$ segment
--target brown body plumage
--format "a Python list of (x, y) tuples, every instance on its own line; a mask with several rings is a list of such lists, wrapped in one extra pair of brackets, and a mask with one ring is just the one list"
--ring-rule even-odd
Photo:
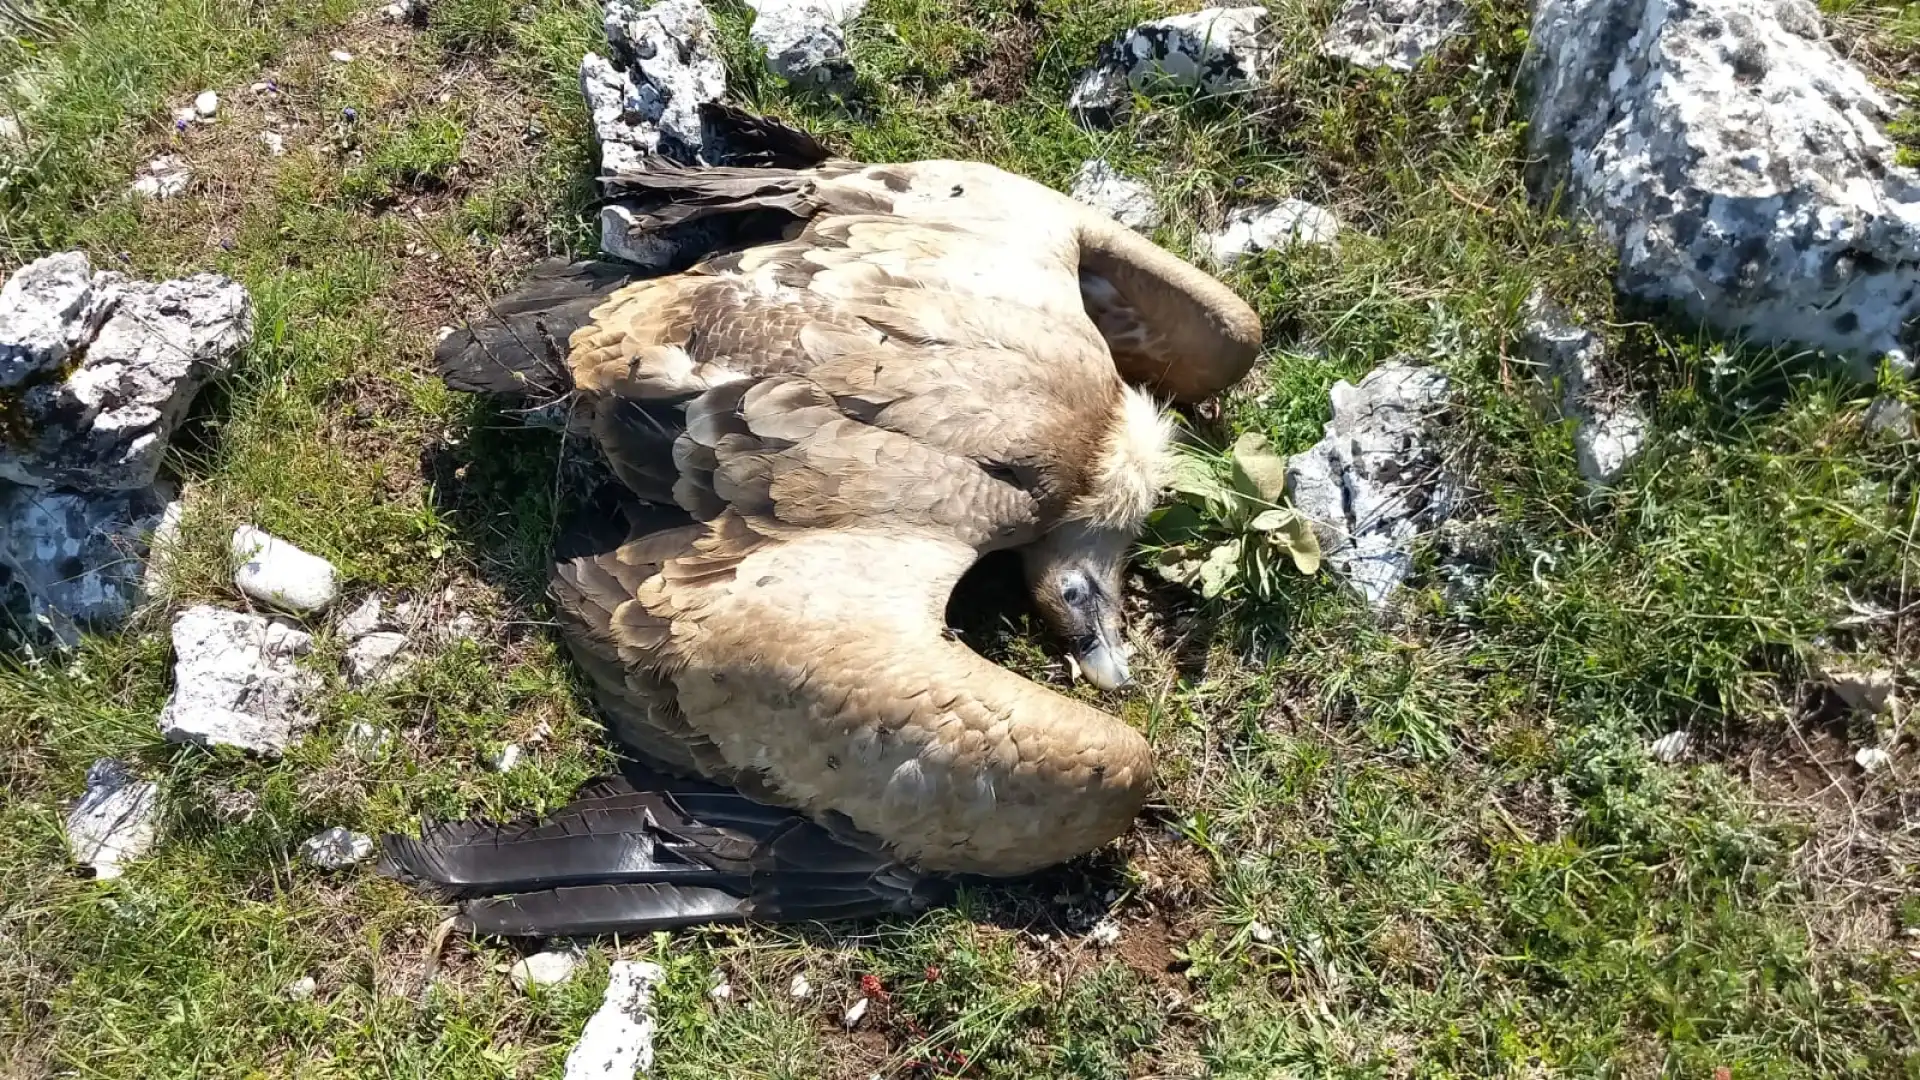
[[(509, 311), (573, 322), (564, 360), (580, 418), (635, 496), (679, 505), (696, 520), (560, 563), (553, 582), (563, 630), (622, 742), (674, 770), (726, 784), (758, 802), (792, 809), (874, 859), (850, 870), (881, 906), (898, 905), (900, 875), (923, 871), (1006, 876), (1027, 873), (1099, 846), (1122, 832), (1147, 796), (1152, 766), (1146, 741), (1118, 720), (993, 665), (944, 634), (942, 611), (959, 577), (985, 552), (1023, 548), (1040, 607), (1086, 658), (1125, 679), (1117, 635), (1120, 566), (1161, 485), (1168, 428), (1150, 401), (1121, 376), (1186, 401), (1229, 385), (1251, 362), (1259, 328), (1251, 313), (1212, 279), (1048, 189), (982, 164), (928, 161), (900, 166), (663, 171), (623, 179), (658, 200), (642, 221), (657, 226), (704, 216), (781, 211), (794, 217), (782, 240), (710, 259), (684, 273), (616, 286), (617, 273), (570, 271), (595, 304), (564, 287)], [(542, 327), (521, 322), (511, 349), (481, 331), (442, 348), (452, 383), (496, 390), (526, 376)], [(749, 879), (737, 909), (694, 904), (699, 917), (804, 917), (834, 904), (774, 903)], [(620, 926), (687, 921), (685, 903), (664, 910), (654, 883)], [(609, 916), (543, 920), (510, 902), (492, 926), (609, 925)], [(404, 875), (437, 881), (428, 845), (388, 844)], [(536, 877), (578, 885), (591, 874)]]

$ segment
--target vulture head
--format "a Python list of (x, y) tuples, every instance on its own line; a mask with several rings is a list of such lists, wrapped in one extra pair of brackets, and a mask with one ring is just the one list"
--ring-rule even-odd
[(1099, 690), (1120, 690), (1131, 683), (1122, 601), (1125, 564), (1169, 476), (1172, 421), (1145, 391), (1128, 386), (1121, 391), (1115, 419), (1091, 465), (1086, 494), (1075, 500), (1062, 522), (1022, 552), (1025, 572), (1037, 609), (1063, 641), (1080, 673)]

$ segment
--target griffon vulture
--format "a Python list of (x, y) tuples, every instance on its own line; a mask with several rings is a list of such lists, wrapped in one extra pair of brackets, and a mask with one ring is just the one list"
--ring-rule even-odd
[[(624, 543), (557, 563), (552, 582), (563, 632), (620, 741), (674, 773), (726, 785), (732, 792), (646, 773), (598, 784), (546, 824), (431, 826), (422, 839), (387, 838), (385, 870), (464, 898), (470, 926), (499, 933), (592, 933), (728, 919), (818, 919), (921, 908), (955, 875), (1021, 876), (1095, 848), (1122, 833), (1147, 796), (1152, 767), (1146, 741), (1117, 719), (995, 666), (946, 634), (942, 612), (955, 583), (986, 552), (1020, 548), (1038, 606), (1096, 684), (1125, 685), (1118, 598), (1124, 558), (1162, 487), (1170, 427), (1144, 387), (1186, 401), (1226, 387), (1248, 369), (1259, 341), (1258, 318), (1224, 286), (1129, 231), (1042, 186), (985, 165), (952, 161), (871, 167), (830, 161), (816, 166), (652, 171), (619, 179), (656, 199), (643, 220), (657, 225), (718, 215), (788, 218), (781, 239), (711, 258), (682, 273), (634, 282), (606, 263), (549, 272), (484, 323), (443, 343), (439, 357), (450, 384), (485, 391), (553, 381), (546, 350), (560, 351), (578, 411), (621, 482), (643, 501), (675, 504), (696, 520), (664, 527), (637, 510)], [(804, 136), (733, 118), (790, 160)]]

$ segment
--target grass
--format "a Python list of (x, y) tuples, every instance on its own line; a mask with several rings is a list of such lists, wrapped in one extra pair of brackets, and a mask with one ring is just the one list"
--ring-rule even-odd
[[(1076, 74), (1113, 32), (1170, 4), (875, 0), (851, 33), (861, 83), (845, 100), (792, 94), (749, 54), (746, 9), (716, 4), (733, 86), (757, 107), (805, 124), (856, 158), (976, 157), (1061, 185), (1095, 153), (1152, 184), (1170, 212), (1156, 239), (1183, 253), (1233, 205), (1289, 195), (1328, 204), (1347, 225), (1340, 251), (1268, 254), (1228, 276), (1271, 328), (1268, 354), (1206, 433), (1220, 447), (1249, 432), (1290, 453), (1319, 437), (1331, 385), (1404, 353), (1445, 369), (1460, 396), (1448, 445), (1468, 527), (1431, 539), (1394, 611), (1374, 617), (1325, 574), (1210, 603), (1141, 575), (1144, 690), (1105, 702), (1151, 735), (1163, 795), (1117, 851), (916, 920), (849, 928), (723, 929), (593, 945), (585, 973), (562, 988), (521, 996), (500, 973), (515, 953), (497, 942), (455, 942), (430, 992), (419, 959), (439, 910), (366, 873), (318, 874), (291, 859), (301, 839), (331, 824), (377, 831), (432, 813), (538, 811), (604, 763), (592, 718), (539, 600), (552, 525), (579, 488), (558, 439), (441, 389), (426, 358), (434, 335), (546, 254), (589, 254), (587, 138), (573, 71), (600, 31), (589, 0), (446, 0), (423, 32), (381, 25), (356, 5), (89, 5), (61, 38), (7, 54), (37, 92), (16, 101), (32, 151), (0, 184), (0, 263), (73, 245), (141, 275), (218, 268), (248, 283), (259, 311), (254, 348), (196, 410), (173, 461), (190, 492), (186, 551), (163, 594), (125, 634), (89, 638), (74, 656), (0, 667), (0, 1071), (10, 1075), (556, 1075), (616, 956), (665, 964), (657, 1076), (1089, 1076), (1920, 1076), (1911, 750), (1896, 722), (1847, 712), (1816, 674), (1831, 657), (1914, 673), (1911, 601), (1920, 453), (1861, 424), (1870, 397), (1915, 395), (1891, 376), (1873, 387), (1614, 308), (1605, 258), (1576, 230), (1529, 205), (1516, 72), (1526, 21), (1517, 4), (1475, 3), (1475, 33), (1412, 75), (1360, 74), (1314, 55), (1332, 0), (1276, 0), (1282, 57), (1265, 90), (1241, 102), (1144, 99), (1120, 131), (1084, 133), (1060, 107)], [(167, 614), (190, 601), (229, 603), (221, 540), (247, 519), (337, 562), (350, 591), (411, 600), (428, 630), (459, 609), (479, 616), (477, 640), (436, 642), (398, 683), (362, 692), (330, 675), (318, 726), (278, 764), (161, 745), (153, 720), (169, 689)], [(1629, 390), (1655, 419), (1651, 448), (1615, 488), (1596, 493), (1577, 476), (1568, 426), (1537, 411), (1515, 343), (1522, 300), (1542, 283), (1607, 334)], [(169, 812), (159, 854), (110, 886), (68, 872), (59, 809), (103, 754), (125, 755), (164, 785)], [(1877, 76), (1898, 83), (1910, 17), (1898, 4), (1827, 4)], [(181, 200), (138, 204), (124, 193), (135, 164), (161, 151), (185, 155), (201, 179)], [(1058, 681), (1053, 651), (1013, 616), (981, 634), (999, 658)], [(218, 123), (174, 133), (167, 111), (211, 84), (225, 101)], [(884, 991), (858, 1032), (836, 1023), (870, 974)], [(1652, 761), (1648, 741), (1681, 728), (1696, 748), (1680, 766)], [(393, 730), (393, 746), (368, 756), (345, 747), (356, 722)], [(494, 774), (480, 762), (509, 740), (532, 748), (522, 768)], [(1882, 742), (1896, 755), (1891, 771), (1862, 775), (1852, 750)], [(315, 667), (331, 673), (342, 646), (319, 625)], [(266, 157), (256, 134), (278, 121), (288, 153)], [(1109, 951), (1085, 935), (1103, 917), (1123, 930)], [(1450, 590), (1444, 562), (1466, 566), (1477, 587)], [(304, 975), (320, 988), (307, 1002), (281, 992)]]

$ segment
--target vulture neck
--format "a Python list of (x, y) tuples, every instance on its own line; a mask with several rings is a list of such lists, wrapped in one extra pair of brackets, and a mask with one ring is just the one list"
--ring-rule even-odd
[(1104, 215), (1083, 210), (1077, 224), (1081, 275), (1102, 278), (1133, 313), (1144, 331), (1144, 339), (1130, 346), (1110, 341), (1117, 370), (1126, 381), (1145, 385), (1162, 396), (1190, 404), (1230, 387), (1251, 368), (1262, 342), (1259, 316), (1229, 288), (1210, 275)]

